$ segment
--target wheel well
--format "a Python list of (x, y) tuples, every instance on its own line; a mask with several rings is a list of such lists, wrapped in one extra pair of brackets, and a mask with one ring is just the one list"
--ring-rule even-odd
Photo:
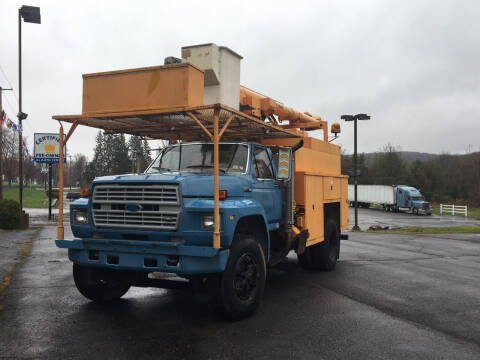
[(259, 242), (262, 247), (263, 252), (266, 260), (267, 261), (269, 257), (269, 251), (267, 230), (265, 222), (261, 215), (252, 215), (241, 218), (238, 222), (235, 230), (235, 234), (246, 234), (254, 236)]
[(327, 220), (330, 219), (334, 220), (336, 222), (338, 231), (340, 234), (340, 203), (336, 202), (334, 203), (328, 203), (324, 204), (324, 224), (326, 224)]

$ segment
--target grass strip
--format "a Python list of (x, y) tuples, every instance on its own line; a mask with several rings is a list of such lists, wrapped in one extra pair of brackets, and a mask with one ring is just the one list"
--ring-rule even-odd
[[(48, 207), (47, 199), (48, 198), (45, 192), (42, 188), (23, 188), (23, 204), (24, 208), (44, 208)], [(4, 187), (3, 191), (4, 199), (18, 201), (19, 195), (19, 188), (13, 188)]]
[(372, 233), (395, 234), (451, 234), (460, 233), (471, 234), (480, 233), (480, 225), (464, 225), (460, 226), (434, 227), (409, 227), (399, 228), (384, 230), (367, 230), (366, 232)]

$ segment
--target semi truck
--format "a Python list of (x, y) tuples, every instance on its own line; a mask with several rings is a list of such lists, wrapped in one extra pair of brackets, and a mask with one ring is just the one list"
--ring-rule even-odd
[[(295, 251), (304, 270), (333, 271), (340, 253), (340, 239), (348, 236), (342, 233), (348, 226), (347, 177), (340, 171), (340, 147), (329, 142), (327, 122), (306, 112), (299, 112), (273, 99), (240, 85), (240, 62), (242, 57), (228, 48), (211, 44), (182, 47), (182, 58), (168, 57), (162, 66), (114, 71), (83, 75), (83, 101), (81, 115), (57, 115), (52, 118), (60, 123), (60, 158), (64, 147), (78, 125), (89, 126), (107, 131), (141, 136), (146, 139), (167, 139), (169, 143), (143, 173), (97, 177), (81, 198), (70, 204), (70, 224), (74, 239), (64, 239), (63, 206), (59, 207), (57, 247), (68, 249), (68, 257), (73, 263), (73, 279), (80, 293), (89, 299), (98, 302), (113, 301), (123, 296), (131, 286), (174, 288), (186, 282), (207, 288), (213, 306), (232, 319), (240, 319), (253, 313), (258, 307), (265, 287), (267, 267), (284, 260), (290, 251)], [(184, 281), (167, 280), (157, 273), (174, 273)], [(321, 130), (324, 139), (310, 138), (308, 131)], [(63, 163), (60, 163), (59, 182), (63, 192)], [(336, 136), (341, 129), (337, 123), (332, 125), (330, 132)], [(65, 137), (63, 123), (72, 123)]]
[[(432, 215), (432, 210), (429, 202), (426, 201), (420, 191), (413, 187), (402, 185), (389, 186), (383, 185), (357, 185), (358, 187), (357, 201), (359, 207), (369, 208), (371, 204), (379, 204), (388, 212), (399, 212), (401, 211), (419, 215), (423, 214), (428, 215)], [(354, 185), (349, 184), (348, 187), (348, 198), (350, 206), (354, 206), (355, 197), (354, 194)]]

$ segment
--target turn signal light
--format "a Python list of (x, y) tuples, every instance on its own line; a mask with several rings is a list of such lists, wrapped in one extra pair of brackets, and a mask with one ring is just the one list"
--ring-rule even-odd
[(89, 189), (81, 189), (80, 192), (80, 196), (83, 197), (89, 197), (90, 191)]
[(219, 199), (222, 200), (227, 198), (227, 190), (219, 190)]

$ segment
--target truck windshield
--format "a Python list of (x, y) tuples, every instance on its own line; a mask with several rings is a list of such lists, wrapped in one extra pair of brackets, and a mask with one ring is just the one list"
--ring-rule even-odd
[[(214, 167), (213, 153), (213, 144), (186, 144), (170, 146), (165, 149), (155, 160), (152, 165), (147, 171), (147, 173), (168, 171), (195, 172), (212, 172)], [(219, 144), (219, 166), (220, 172), (227, 173), (242, 173), (246, 172), (248, 157), (248, 146), (241, 144)]]

